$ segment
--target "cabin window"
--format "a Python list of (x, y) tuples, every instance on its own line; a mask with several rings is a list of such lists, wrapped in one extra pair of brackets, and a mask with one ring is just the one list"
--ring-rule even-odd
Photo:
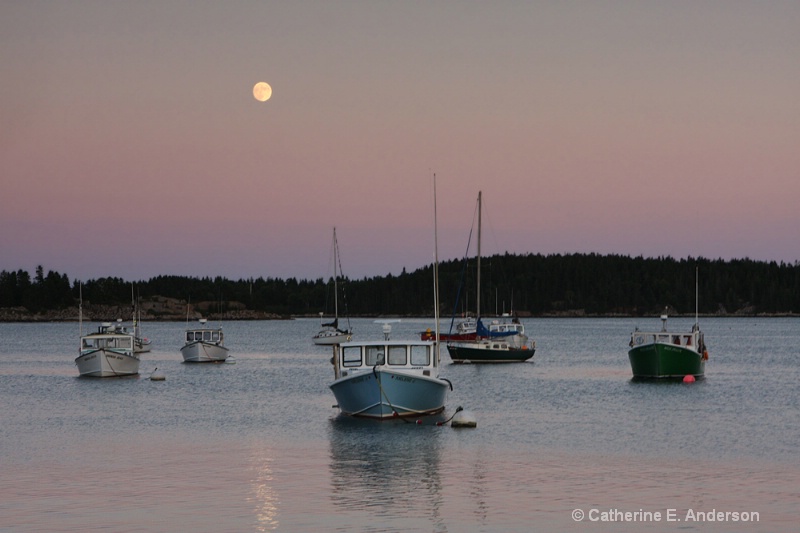
[(426, 366), (430, 365), (430, 353), (427, 346), (411, 346), (411, 366)]
[(212, 333), (212, 341), (215, 342), (219, 342), (221, 339), (221, 332), (215, 331), (213, 332)]
[(385, 348), (382, 346), (367, 346), (365, 349), (365, 364), (369, 366), (381, 365), (385, 364)]
[(204, 331), (203, 334), (203, 340), (207, 342), (210, 342), (211, 340), (211, 331)]
[(187, 332), (186, 335), (186, 342), (192, 342), (194, 337), (193, 332)]
[(347, 347), (342, 349), (342, 362), (343, 366), (348, 367), (356, 367), (361, 366), (361, 351), (360, 347), (356, 346), (357, 347)]
[(118, 347), (126, 349), (130, 349), (132, 345), (132, 339), (129, 337), (124, 338), (118, 339)]
[(195, 331), (194, 340), (197, 341), (202, 341), (202, 333), (201, 331), (197, 331), (196, 333)]
[(406, 350), (406, 346), (389, 346), (389, 352), (388, 361), (390, 365), (406, 365), (407, 359)]

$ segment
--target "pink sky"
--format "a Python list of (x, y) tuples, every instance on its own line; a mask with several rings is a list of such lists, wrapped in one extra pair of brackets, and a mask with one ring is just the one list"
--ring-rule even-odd
[[(588, 253), (797, 261), (800, 213), (800, 3), (792, 1), (562, 2), (185, 1), (131, 2), (0, 2), (0, 119), (0, 270), (33, 269), (40, 264), (79, 280), (113, 275), (134, 281), (162, 274), (201, 276), (318, 278), (329, 275), (331, 227), (337, 226), (344, 273), (351, 277), (380, 276), (418, 268), (433, 261), (432, 173), (437, 175), (441, 259), (458, 259), (463, 255), (478, 190), (483, 190), (486, 211), (483, 253)], [(262, 104), (251, 96), (257, 81), (271, 83), (274, 97)]]

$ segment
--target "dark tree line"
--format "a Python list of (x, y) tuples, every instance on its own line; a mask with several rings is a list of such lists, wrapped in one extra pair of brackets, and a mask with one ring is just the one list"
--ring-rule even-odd
[[(666, 305), (683, 314), (692, 314), (695, 308), (695, 284), (698, 280), (699, 313), (783, 314), (800, 312), (800, 263), (792, 264), (741, 259), (731, 260), (652, 258), (589, 254), (522, 255), (504, 254), (481, 259), (481, 306), (484, 315), (513, 311), (522, 314), (538, 315), (579, 311), (588, 315), (623, 314), (627, 315), (658, 314)], [(329, 313), (333, 312), (333, 284), (329, 279), (310, 280), (263, 278), (233, 280), (207, 277), (160, 276), (135, 283), (118, 278), (103, 278), (71, 283), (66, 275), (44, 270), (40, 265), (32, 278), (26, 271), (0, 272), (0, 307), (24, 307), (33, 312), (62, 309), (76, 305), (82, 293), (83, 301), (95, 304), (122, 305), (131, 302), (133, 289), (137, 298), (160, 296), (195, 302), (218, 301), (222, 310), (229, 301), (241, 302), (249, 309), (283, 315)], [(340, 281), (340, 313), (352, 316), (401, 315), (408, 316), (433, 315), (433, 267), (429, 265), (410, 273)], [(476, 294), (476, 261), (444, 261), (439, 268), (441, 313), (445, 318), (452, 313), (475, 312)]]

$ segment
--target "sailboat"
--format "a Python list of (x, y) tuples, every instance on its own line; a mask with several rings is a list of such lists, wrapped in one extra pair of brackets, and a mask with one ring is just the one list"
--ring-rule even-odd
[(525, 333), (524, 326), (518, 319), (510, 314), (491, 321), (487, 327), (482, 320), (480, 303), (481, 283), (481, 272), (482, 192), (479, 191), (477, 203), (478, 215), (477, 258), (476, 340), (454, 340), (447, 343), (448, 353), (454, 363), (496, 363), (519, 362), (527, 361), (533, 357), (535, 352), (535, 342), (530, 340)]
[[(434, 288), (436, 335), (435, 340), (390, 340), (391, 326), (384, 324), (384, 340), (374, 341), (347, 342), (335, 345), (333, 349), (334, 380), (329, 386), (337, 401), (337, 406), (343, 414), (382, 420), (435, 414), (444, 410), (448, 391), (453, 389), (451, 381), (439, 376), (440, 362), (438, 335), (439, 322), (438, 309), (438, 251), (434, 265)], [(436, 209), (434, 176), (434, 214)]]
[(334, 307), (335, 315), (333, 320), (327, 323), (322, 323), (323, 312), (320, 313), (321, 329), (317, 334), (312, 337), (314, 344), (319, 345), (336, 345), (348, 341), (352, 339), (352, 329), (349, 322), (349, 317), (347, 317), (348, 326), (344, 329), (339, 329), (338, 300), (338, 279), (341, 269), (337, 238), (336, 235), (336, 229), (334, 226), (333, 231), (333, 236), (334, 288)]
[(637, 327), (631, 335), (628, 353), (634, 379), (673, 379), (691, 376), (696, 379), (703, 379), (708, 353), (703, 333), (699, 326), (699, 315), (697, 307), (698, 291), (696, 280), (696, 303), (695, 322), (690, 332), (686, 333), (668, 332), (667, 327), (668, 314), (666, 307), (661, 316), (662, 330), (653, 332), (641, 331)]
[(137, 353), (141, 353), (150, 352), (151, 350), (152, 341), (148, 338), (142, 336), (141, 329), (141, 309), (138, 297), (134, 297), (134, 287), (132, 284), (133, 316), (134, 351)]

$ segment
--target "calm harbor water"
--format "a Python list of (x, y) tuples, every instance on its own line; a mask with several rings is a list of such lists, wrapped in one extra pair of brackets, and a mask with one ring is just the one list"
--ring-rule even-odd
[[(143, 354), (139, 378), (79, 379), (73, 361), (78, 347), (78, 323), (0, 325), (0, 531), (195, 531), (406, 531), (467, 532), (519, 531), (790, 532), (800, 523), (800, 360), (800, 320), (787, 318), (700, 319), (710, 353), (705, 380), (693, 384), (632, 382), (627, 357), (630, 330), (660, 328), (659, 319), (530, 319), (523, 322), (538, 346), (533, 362), (507, 365), (452, 365), (444, 352), (442, 374), (455, 384), (444, 415), (420, 423), (360, 421), (342, 417), (332, 408), (330, 350), (310, 343), (319, 323), (315, 320), (223, 323), (235, 364), (184, 365), (179, 351), (185, 323), (145, 323), (143, 333), (154, 341), (154, 352)], [(450, 416), (459, 405), (475, 413), (476, 429), (456, 429), (434, 423)], [(432, 325), (432, 320), (418, 319), (393, 324), (393, 338), (405, 338)], [(380, 325), (370, 320), (354, 320), (356, 338), (380, 338)], [(670, 319), (670, 329), (689, 329), (693, 319)], [(156, 366), (167, 375), (163, 382), (146, 379)]]

